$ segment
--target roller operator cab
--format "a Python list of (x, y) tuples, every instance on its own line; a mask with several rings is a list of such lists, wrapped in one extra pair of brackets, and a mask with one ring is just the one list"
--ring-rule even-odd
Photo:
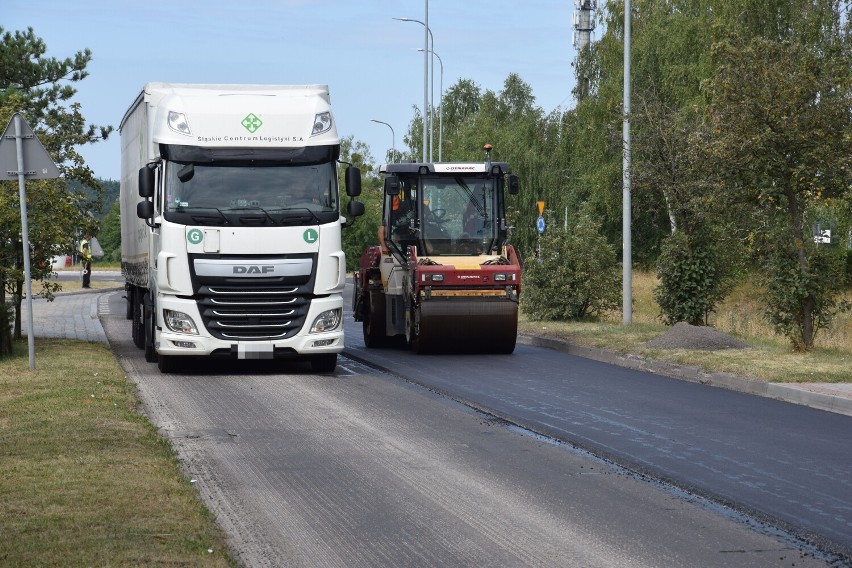
[[(206, 85), (147, 83), (124, 117), (120, 127), (122, 152), (121, 195), (122, 264), (134, 342), (163, 373), (192, 356), (218, 356), (239, 359), (308, 358), (316, 371), (331, 372), (343, 347), (342, 298), (346, 273), (340, 233), (347, 223), (342, 215), (337, 171), (340, 143), (326, 85)], [(360, 194), (360, 172), (351, 166), (346, 169), (347, 214), (351, 220), (363, 213), (363, 204), (350, 198)]]
[(384, 165), (384, 201), (382, 227), (379, 232), (380, 245), (368, 248), (362, 256), (356, 277), (353, 304), (354, 318), (363, 323), (364, 342), (369, 348), (385, 344), (393, 338), (419, 353), (437, 351), (469, 351), (511, 353), (515, 348), (521, 273), (518, 257), (513, 247), (508, 244), (505, 195), (518, 193), (518, 179), (510, 174), (508, 163), (490, 161), (490, 145), (485, 145), (486, 161), (479, 163), (404, 163)]

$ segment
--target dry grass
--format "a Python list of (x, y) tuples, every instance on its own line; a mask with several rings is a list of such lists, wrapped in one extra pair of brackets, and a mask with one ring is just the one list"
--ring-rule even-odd
[(612, 313), (598, 322), (534, 322), (522, 317), (519, 326), (522, 331), (564, 338), (579, 344), (641, 355), (650, 359), (656, 359), (749, 377), (779, 382), (852, 382), (852, 314), (841, 314), (835, 321), (832, 330), (821, 331), (816, 340), (816, 349), (806, 354), (793, 352), (785, 338), (776, 335), (763, 316), (763, 309), (758, 300), (758, 293), (749, 281), (737, 287), (711, 318), (711, 325), (748, 343), (752, 349), (718, 351), (649, 349), (644, 346), (645, 342), (665, 332), (667, 328), (658, 320), (659, 308), (653, 298), (653, 290), (658, 284), (655, 274), (648, 272), (633, 272), (633, 313), (631, 326), (622, 326), (622, 313)]
[(107, 347), (95, 343), (37, 339), (36, 371), (29, 371), (26, 344), (17, 344), (15, 356), (0, 360), (0, 498), (0, 564), (14, 566), (119, 566), (140, 565), (227, 566), (232, 564), (215, 523), (197, 497), (196, 491), (180, 473), (179, 465), (170, 447), (138, 411), (132, 387)]

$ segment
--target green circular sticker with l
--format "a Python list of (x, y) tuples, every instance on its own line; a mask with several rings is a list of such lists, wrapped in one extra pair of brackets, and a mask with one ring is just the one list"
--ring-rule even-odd
[(314, 228), (309, 228), (303, 233), (303, 237), (306, 243), (312, 244), (318, 241), (318, 233)]
[(188, 231), (187, 235), (187, 239), (190, 244), (200, 244), (202, 241), (204, 236), (202, 230), (195, 228)]

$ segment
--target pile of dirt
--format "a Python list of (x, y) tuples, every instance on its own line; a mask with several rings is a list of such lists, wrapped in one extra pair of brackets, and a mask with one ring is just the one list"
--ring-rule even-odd
[(711, 327), (703, 326), (694, 326), (680, 321), (663, 334), (645, 343), (645, 347), (661, 349), (696, 349), (701, 350), (746, 349), (751, 347), (743, 342)]

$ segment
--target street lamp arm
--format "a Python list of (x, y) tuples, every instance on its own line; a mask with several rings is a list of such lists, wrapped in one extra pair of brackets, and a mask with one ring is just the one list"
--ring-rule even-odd
[(391, 130), (392, 134), (392, 151), (394, 157), (396, 155), (395, 144), (395, 132), (393, 128), (389, 123), (375, 119), (371, 119), (372, 122), (382, 124), (386, 126)]
[(430, 28), (425, 26), (427, 25), (424, 22), (420, 20), (409, 18), (394, 17), (393, 20), (401, 21), (406, 22), (413, 22), (418, 23), (422, 25), (427, 29), (430, 39), (432, 46), (434, 46), (434, 40), (433, 35)]

